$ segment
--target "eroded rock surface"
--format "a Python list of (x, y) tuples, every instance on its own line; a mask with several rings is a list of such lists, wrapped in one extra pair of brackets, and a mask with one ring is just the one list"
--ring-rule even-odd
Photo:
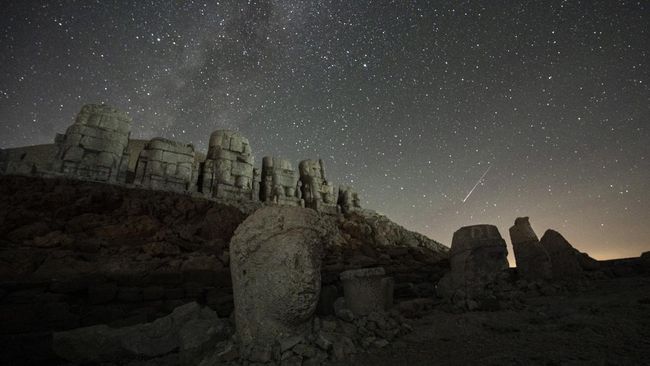
[(475, 225), (461, 228), (454, 233), (452, 243), (450, 255), (450, 272), (442, 279), (438, 285), (439, 294), (457, 303), (464, 304), (469, 308), (476, 308), (477, 304), (492, 296), (486, 290), (486, 286), (496, 281), (503, 271), (508, 268), (507, 253), (507, 247), (497, 228), (492, 225)]
[(304, 334), (310, 330), (312, 317), (318, 301), (321, 284), (321, 258), (326, 242), (331, 238), (333, 227), (325, 226), (318, 213), (312, 210), (296, 207), (266, 207), (257, 211), (247, 218), (237, 229), (230, 245), (230, 262), (237, 329), (237, 333), (247, 358), (255, 357), (257, 350), (269, 349), (277, 340)]

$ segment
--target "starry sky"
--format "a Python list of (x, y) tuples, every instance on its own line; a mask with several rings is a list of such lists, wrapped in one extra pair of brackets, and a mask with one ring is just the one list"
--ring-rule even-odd
[(64, 132), (83, 104), (103, 102), (127, 112), (134, 118), (132, 138), (161, 136), (194, 144), (199, 150), (207, 150), (207, 136), (217, 128), (237, 129), (249, 138), (259, 166), (262, 156), (273, 155), (294, 160), (321, 157), (326, 163), (328, 178), (336, 183), (355, 185), (365, 204), (407, 227), (449, 245), (454, 231), (465, 224), (495, 223), (509, 243), (508, 229), (517, 216), (528, 216), (539, 237), (548, 227), (560, 231), (573, 245), (599, 259), (634, 256), (650, 249), (650, 142), (649, 44), (650, 4), (644, 1), (595, 0), (587, 1), (350, 1), (346, 0), (294, 1), (290, 0), (224, 1), (43, 1), (3, 1), (0, 25), (0, 148), (51, 143), (56, 132)]

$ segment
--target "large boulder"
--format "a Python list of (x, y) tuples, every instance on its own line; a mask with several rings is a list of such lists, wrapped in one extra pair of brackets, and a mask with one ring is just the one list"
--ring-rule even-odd
[(515, 220), (515, 224), (509, 230), (519, 276), (529, 280), (545, 280), (552, 278), (552, 271), (551, 260), (545, 249), (541, 246), (537, 237), (530, 224), (528, 217), (520, 217)]
[(175, 309), (170, 315), (158, 319), (150, 323), (141, 324), (122, 328), (112, 328), (106, 325), (99, 325), (59, 332), (53, 334), (53, 348), (56, 354), (62, 358), (74, 363), (85, 363), (124, 362), (128, 360), (152, 358), (168, 354), (175, 351), (191, 353), (208, 345), (227, 339), (231, 335), (227, 321), (218, 318), (217, 313), (206, 307), (202, 307), (196, 303), (189, 303)]
[(230, 245), (230, 264), (233, 287), (236, 325), (243, 358), (263, 359), (260, 355), (268, 355), (276, 341), (301, 335), (311, 330), (312, 318), (318, 302), (321, 285), (321, 259), (323, 247), (331, 237), (333, 228), (329, 227), (316, 211), (298, 207), (273, 206), (260, 209), (247, 218), (237, 229)]
[(450, 254), (450, 264), (451, 270), (439, 283), (437, 288), (439, 295), (449, 298), (456, 303), (472, 308), (471, 304), (478, 303), (487, 296), (486, 286), (496, 281), (504, 270), (509, 267), (507, 256), (507, 247), (496, 226), (490, 225), (476, 225), (463, 227), (454, 233)]

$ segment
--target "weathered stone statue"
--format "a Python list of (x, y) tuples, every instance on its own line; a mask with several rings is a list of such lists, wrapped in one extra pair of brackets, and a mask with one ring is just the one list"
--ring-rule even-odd
[(195, 156), (194, 146), (190, 144), (184, 144), (161, 138), (154, 138), (146, 144), (144, 148), (140, 153), (136, 167), (134, 184), (149, 188), (158, 190), (187, 191), (191, 190), (194, 181), (193, 172), (193, 167)]
[(129, 139), (132, 120), (126, 114), (106, 105), (96, 105), (92, 104), (83, 106), (73, 125), (69, 127), (64, 135), (59, 135), (56, 140), (59, 147), (56, 157), (53, 163), (53, 170), (75, 178), (107, 182), (113, 182), (125, 180), (128, 161), (126, 150)]
[(246, 219), (237, 229), (230, 245), (230, 265), (233, 287), (237, 333), (241, 344), (244, 357), (255, 349), (269, 351), (276, 342), (285, 338), (304, 334), (311, 330), (311, 320), (317, 305), (321, 284), (321, 255), (323, 248), (331, 233), (315, 211), (297, 207), (268, 206), (258, 210)]
[(437, 289), (440, 295), (451, 299), (456, 303), (472, 308), (472, 304), (480, 302), (486, 295), (485, 289), (487, 285), (496, 281), (502, 271), (509, 267), (507, 259), (507, 247), (496, 226), (490, 225), (475, 225), (463, 227), (454, 233), (450, 254), (450, 263), (451, 271), (440, 280)]
[(323, 161), (319, 159), (318, 161), (314, 160), (304, 160), (299, 163), (300, 179), (302, 185), (302, 196), (305, 202), (305, 206), (316, 210), (331, 213), (337, 213), (337, 204), (338, 194), (333, 185), (326, 181)]
[(341, 208), (342, 212), (345, 213), (360, 209), (361, 208), (359, 196), (357, 192), (353, 190), (353, 188), (349, 186), (340, 186), (338, 194), (338, 204)]
[(515, 220), (514, 226), (509, 229), (510, 235), (517, 266), (517, 270), (520, 277), (530, 280), (550, 279), (552, 276), (551, 260), (546, 250), (540, 244), (538, 239), (529, 222), (529, 217), (520, 217)]
[(240, 199), (245, 198), (249, 199), (252, 195), (254, 178), (253, 171), (253, 156), (248, 140), (237, 132), (226, 130), (216, 130), (210, 137), (208, 153), (205, 161), (202, 165), (199, 179), (201, 192), (211, 197), (227, 199)]
[(260, 200), (264, 202), (271, 202), (282, 205), (295, 206), (301, 206), (301, 201), (297, 189), (298, 175), (292, 167), (290, 162), (285, 159), (276, 158), (267, 156), (263, 158), (262, 167), (262, 181), (264, 182), (260, 195)]

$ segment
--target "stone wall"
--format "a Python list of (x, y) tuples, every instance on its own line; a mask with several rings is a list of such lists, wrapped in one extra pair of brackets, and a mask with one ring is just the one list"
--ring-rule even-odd
[(55, 156), (58, 150), (58, 146), (54, 144), (45, 144), (39, 145), (0, 150), (0, 174), (15, 175), (38, 175), (38, 172), (46, 171), (51, 168), (52, 161), (52, 157)]
[(193, 145), (189, 144), (183, 144), (162, 138), (154, 138), (145, 145), (139, 156), (135, 171), (134, 184), (156, 190), (168, 190), (181, 192), (186, 191), (192, 191), (196, 183), (195, 177), (198, 175), (194, 168), (195, 153)]

